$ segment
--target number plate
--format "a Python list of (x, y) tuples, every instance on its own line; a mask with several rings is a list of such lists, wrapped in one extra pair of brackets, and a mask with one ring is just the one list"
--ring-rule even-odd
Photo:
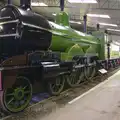
[(103, 74), (107, 73), (107, 70), (103, 69), (100, 69), (99, 72)]

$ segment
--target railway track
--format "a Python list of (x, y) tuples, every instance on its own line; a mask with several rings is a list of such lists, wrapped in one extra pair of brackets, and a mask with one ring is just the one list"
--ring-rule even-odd
[[(26, 109), (22, 112), (15, 114), (10, 114), (7, 112), (6, 112), (1, 109), (0, 110), (0, 120), (35, 120), (39, 115), (39, 119), (40, 118), (55, 111), (55, 110), (60, 108), (67, 104), (70, 101), (80, 95), (87, 91), (98, 84), (106, 79), (112, 75), (120, 69), (120, 68), (118, 68), (114, 70), (113, 69), (108, 72), (108, 74), (104, 75), (100, 75), (95, 77), (91, 80), (81, 83), (79, 87), (75, 88), (71, 88), (66, 90), (63, 92), (58, 96), (54, 96), (52, 97), (48, 94), (45, 93), (43, 94), (47, 96), (44, 96), (41, 100), (41, 96), (39, 95), (33, 96), (34, 98), (33, 102), (32, 100), (31, 102), (27, 109)], [(35, 99), (36, 96), (36, 101)]]

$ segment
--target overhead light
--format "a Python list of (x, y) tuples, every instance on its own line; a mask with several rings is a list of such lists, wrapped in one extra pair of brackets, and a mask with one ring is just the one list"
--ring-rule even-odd
[(0, 25), (0, 32), (4, 31), (3, 30), (3, 26)]
[(97, 1), (95, 0), (68, 0), (68, 2), (73, 3), (97, 3)]
[(114, 44), (120, 46), (120, 43), (116, 41), (113, 41)]
[(32, 1), (31, 6), (49, 6), (47, 4), (38, 2), (33, 2)]
[(51, 15), (56, 16), (56, 13), (54, 13)]
[(69, 22), (72, 23), (81, 24), (81, 22), (71, 21)]
[(91, 17), (95, 17), (106, 18), (110, 18), (110, 16), (108, 15), (94, 14), (87, 14), (87, 16)]
[(120, 30), (116, 29), (112, 29), (108, 28), (107, 30), (112, 31), (120, 32)]
[(117, 27), (117, 25), (116, 24), (112, 24), (104, 23), (98, 23), (101, 25), (110, 26)]

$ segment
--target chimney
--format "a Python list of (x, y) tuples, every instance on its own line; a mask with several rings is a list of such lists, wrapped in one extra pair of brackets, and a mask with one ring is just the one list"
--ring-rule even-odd
[(31, 10), (31, 0), (20, 0), (20, 7), (25, 10)]
[(11, 4), (12, 4), (12, 0), (7, 0), (8, 5)]

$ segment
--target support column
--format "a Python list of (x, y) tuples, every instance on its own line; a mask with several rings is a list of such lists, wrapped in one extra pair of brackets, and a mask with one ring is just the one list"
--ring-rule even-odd
[(85, 15), (83, 16), (84, 20), (84, 32), (87, 33), (87, 15)]
[(107, 46), (107, 57), (109, 61), (110, 58), (110, 43), (108, 43)]
[(8, 4), (12, 4), (12, 0), (7, 0)]
[(61, 11), (64, 11), (64, 0), (60, 0), (60, 7)]
[(120, 45), (119, 47), (119, 59), (120, 57)]
[[(111, 56), (110, 55), (110, 40), (108, 40), (107, 43), (107, 59), (109, 60)], [(105, 33), (108, 34), (108, 32), (109, 31), (105, 30)]]
[(101, 30), (100, 29), (100, 25), (98, 23), (97, 25), (97, 31)]

